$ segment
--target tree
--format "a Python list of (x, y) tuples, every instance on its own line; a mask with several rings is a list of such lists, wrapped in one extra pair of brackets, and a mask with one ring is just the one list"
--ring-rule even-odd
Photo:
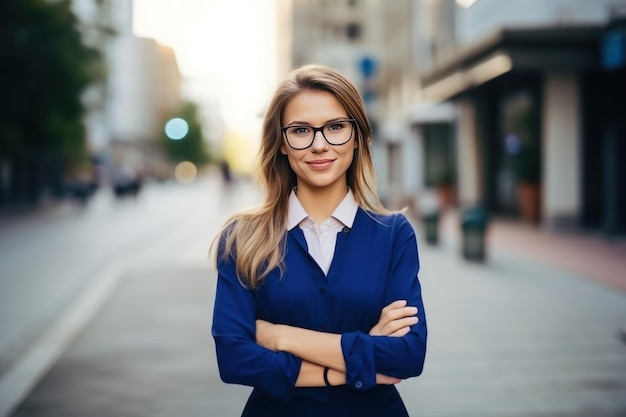
[[(36, 0), (7, 0), (0, 3), (0, 158), (8, 162), (12, 171), (9, 194), (36, 199), (51, 176), (60, 177), (53, 181), (58, 186), (65, 172), (85, 160), (85, 144), (83, 118), (86, 109), (81, 99), (83, 91), (103, 74), (102, 60), (98, 51), (84, 44), (69, 0), (54, 1)], [(47, 174), (51, 165), (56, 166), (57, 174)], [(4, 194), (0, 188), (0, 203)]]
[(188, 132), (182, 139), (176, 140), (169, 139), (163, 130), (162, 139), (162, 144), (169, 159), (173, 162), (190, 161), (197, 165), (201, 165), (210, 162), (210, 154), (207, 148), (206, 140), (204, 140), (198, 106), (194, 102), (187, 101), (182, 104), (180, 109), (173, 117), (180, 118), (187, 122), (189, 128)]

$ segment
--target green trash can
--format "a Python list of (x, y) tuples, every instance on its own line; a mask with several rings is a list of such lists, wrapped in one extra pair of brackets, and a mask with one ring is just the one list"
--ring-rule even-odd
[(485, 248), (486, 242), (487, 214), (485, 210), (480, 207), (471, 207), (463, 210), (461, 219), (462, 237), (462, 256), (467, 260), (481, 262), (485, 260), (486, 256), (486, 250)]
[(436, 210), (423, 215), (422, 220), (424, 228), (425, 236), (427, 244), (432, 245), (437, 245), (439, 238), (438, 228), (439, 224), (439, 214)]

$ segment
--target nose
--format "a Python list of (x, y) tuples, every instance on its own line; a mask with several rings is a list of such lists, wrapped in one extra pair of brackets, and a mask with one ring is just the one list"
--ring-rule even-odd
[(314, 133), (314, 137), (312, 145), (311, 144), (311, 149), (316, 152), (324, 151), (328, 148), (328, 144), (321, 131), (317, 131)]

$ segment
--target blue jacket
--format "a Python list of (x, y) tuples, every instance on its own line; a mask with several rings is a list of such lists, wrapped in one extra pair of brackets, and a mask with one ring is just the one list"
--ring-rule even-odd
[[(237, 279), (233, 256), (226, 259), (218, 258), (218, 278), (212, 328), (221, 378), (225, 382), (255, 387), (251, 398), (261, 398), (288, 406), (300, 398), (312, 399), (320, 403), (332, 403), (338, 398), (349, 402), (352, 395), (358, 401), (380, 394), (387, 397), (390, 390), (397, 393), (394, 386), (376, 386), (376, 372), (404, 379), (421, 374), (425, 358), (427, 331), (418, 273), (419, 263), (416, 235), (403, 214), (376, 215), (359, 208), (352, 229), (346, 228), (338, 234), (334, 257), (327, 277), (308, 253), (305, 239), (301, 229), (297, 227), (287, 233), (284, 276), (276, 268), (255, 291), (247, 289)], [(341, 334), (341, 345), (347, 369), (347, 385), (340, 387), (294, 388), (302, 360), (288, 352), (273, 352), (255, 343), (255, 319), (326, 332)], [(419, 323), (412, 327), (410, 333), (402, 337), (371, 336), (367, 333), (378, 322), (382, 308), (398, 299), (406, 299), (409, 305), (418, 307)], [(338, 388), (343, 392), (339, 397), (331, 392)], [(217, 253), (224, 253), (221, 246)]]

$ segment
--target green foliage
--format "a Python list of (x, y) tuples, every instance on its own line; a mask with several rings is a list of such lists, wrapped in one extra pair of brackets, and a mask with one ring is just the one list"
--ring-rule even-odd
[[(199, 109), (195, 103), (187, 101), (182, 104), (180, 110), (175, 114), (171, 118), (178, 117), (186, 121), (189, 127), (189, 131), (185, 137), (179, 140), (172, 140), (167, 137), (163, 130), (162, 137), (162, 141), (163, 147), (169, 159), (173, 162), (190, 161), (197, 165), (201, 165), (210, 162), (210, 154), (207, 148), (207, 144), (203, 137), (202, 124), (199, 113)], [(168, 122), (164, 120), (163, 125)]]
[(81, 95), (87, 86), (102, 76), (103, 70), (102, 60), (97, 50), (84, 45), (78, 27), (78, 21), (71, 9), (69, 0), (52, 1), (38, 0), (7, 0), (0, 3), (0, 154), (27, 157), (36, 153), (48, 152), (61, 153), (66, 162), (82, 160), (85, 149), (82, 117), (86, 109), (81, 100)]

